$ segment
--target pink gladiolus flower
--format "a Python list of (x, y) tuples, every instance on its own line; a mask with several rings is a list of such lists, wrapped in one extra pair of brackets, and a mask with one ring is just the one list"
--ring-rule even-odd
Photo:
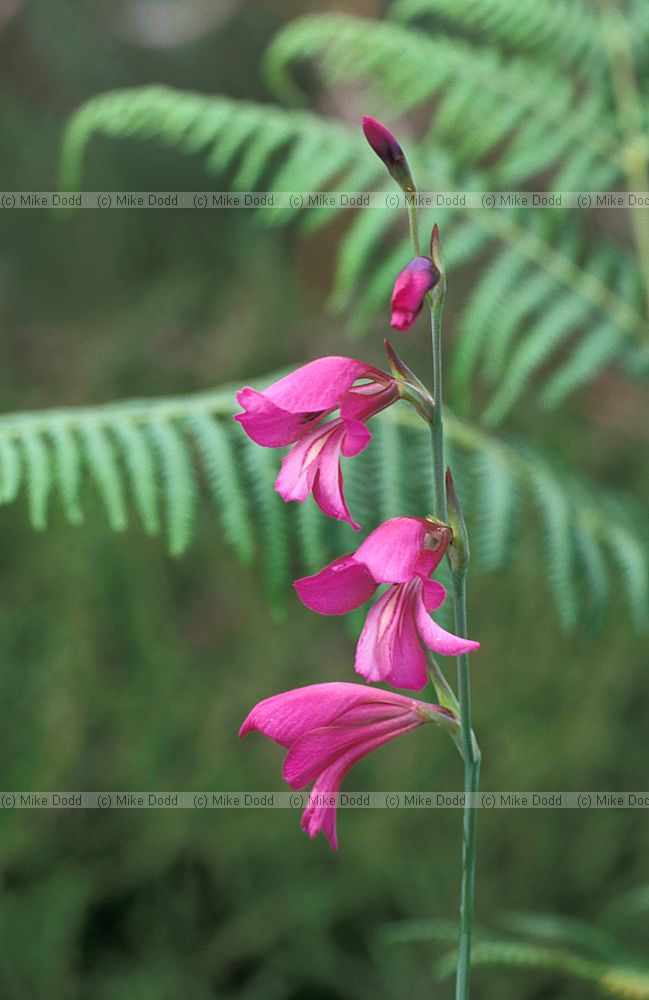
[(375, 118), (364, 115), (362, 125), (364, 134), (370, 146), (383, 162), (392, 176), (404, 191), (412, 192), (416, 190), (409, 166), (401, 147), (390, 130)]
[(457, 655), (475, 650), (480, 643), (453, 635), (434, 622), (428, 613), (440, 607), (446, 596), (445, 587), (429, 578), (439, 563), (450, 539), (450, 529), (423, 518), (398, 516), (385, 522), (367, 537), (355, 552), (337, 559), (315, 575), (297, 580), (294, 585), (302, 602), (311, 609), (326, 615), (345, 614), (367, 602), (381, 584), (390, 584), (370, 609), (357, 646), (354, 670), (370, 681), (385, 681), (396, 687), (419, 691), (427, 682), (426, 659), (420, 640), (430, 649), (444, 655)]
[(400, 273), (395, 282), (391, 300), (392, 312), (391, 323), (392, 327), (403, 333), (409, 331), (422, 308), (426, 294), (439, 280), (440, 274), (430, 257), (420, 256), (410, 261)]
[(459, 724), (453, 713), (437, 705), (424, 703), (396, 693), (349, 683), (334, 683), (315, 684), (276, 695), (256, 704), (240, 728), (240, 738), (255, 729), (289, 750), (283, 766), (283, 776), (293, 789), (302, 789), (315, 780), (309, 797), (310, 801), (302, 817), (302, 827), (312, 838), (322, 829), (333, 849), (337, 848), (336, 825), (337, 794), (345, 774), (363, 756), (397, 736), (428, 722), (437, 722), (454, 728)]
[[(294, 446), (284, 458), (274, 487), (285, 501), (304, 501), (310, 493), (326, 515), (349, 522), (358, 529), (349, 512), (344, 495), (340, 458), (355, 456), (364, 450), (372, 438), (364, 422), (398, 399), (397, 382), (391, 375), (348, 357), (332, 356), (318, 359), (298, 369), (259, 393), (248, 386), (237, 393), (237, 400), (245, 411), (235, 416), (251, 439), (264, 447)], [(336, 410), (340, 410), (338, 417), (326, 420)]]

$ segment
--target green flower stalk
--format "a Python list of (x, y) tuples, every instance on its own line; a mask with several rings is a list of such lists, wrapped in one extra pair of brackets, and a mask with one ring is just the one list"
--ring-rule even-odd
[[(274, 487), (285, 501), (303, 502), (311, 492), (323, 514), (359, 526), (352, 519), (344, 499), (340, 458), (352, 458), (372, 442), (367, 420), (401, 398), (412, 404), (431, 429), (436, 511), (423, 517), (399, 516), (391, 518), (369, 533), (355, 550), (339, 557), (315, 574), (293, 583), (301, 602), (319, 615), (345, 615), (372, 600), (356, 649), (354, 670), (371, 683), (379, 682), (416, 692), (426, 687), (430, 673), (440, 704), (434, 705), (384, 691), (343, 683), (311, 685), (262, 700), (249, 715), (240, 734), (256, 728), (289, 749), (282, 773), (292, 788), (300, 789), (315, 781), (302, 824), (311, 837), (322, 831), (336, 849), (336, 803), (341, 782), (352, 764), (376, 747), (428, 721), (438, 722), (452, 737), (464, 760), (466, 793), (478, 790), (480, 755), (471, 727), (469, 655), (480, 643), (467, 637), (466, 576), (469, 552), (466, 529), (450, 472), (444, 477), (441, 325), (446, 283), (438, 230), (434, 227), (429, 256), (420, 255), (415, 199), (406, 200), (415, 258), (398, 276), (392, 299), (393, 325), (403, 333), (412, 327), (425, 302), (430, 306), (432, 327), (433, 395), (386, 341), (391, 375), (359, 360), (338, 356), (315, 359), (260, 392), (247, 386), (236, 395), (242, 411), (234, 416), (247, 435), (261, 447), (290, 447)], [(460, 944), (458, 958), (456, 999), (468, 1000), (476, 849), (476, 812), (467, 797), (464, 812)], [(393, 135), (374, 118), (363, 122), (367, 140), (405, 192), (415, 192), (414, 181), (402, 150)], [(446, 631), (431, 616), (446, 600), (446, 588), (432, 577), (444, 557), (450, 559), (456, 634)], [(458, 695), (454, 693), (432, 653), (457, 659)]]
[[(425, 301), (430, 307), (433, 387), (432, 405), (426, 413), (419, 411), (430, 426), (436, 514), (440, 521), (449, 524), (454, 537), (447, 550), (452, 576), (452, 592), (456, 633), (459, 638), (467, 638), (466, 576), (469, 558), (468, 535), (450, 471), (445, 472), (444, 451), (442, 357), (442, 319), (446, 288), (446, 278), (438, 226), (433, 226), (429, 256), (421, 256), (419, 230), (415, 207), (408, 203), (408, 218), (414, 257), (397, 276), (392, 297), (392, 325), (402, 333), (412, 329)], [(457, 655), (457, 701), (460, 723), (460, 746), (464, 764), (465, 806), (463, 816), (463, 834), (459, 949), (456, 980), (456, 1000), (470, 1000), (471, 942), (475, 887), (477, 833), (477, 812), (473, 805), (473, 795), (478, 792), (481, 756), (472, 728), (469, 656), (466, 651)], [(433, 682), (439, 692), (442, 686), (437, 667), (432, 673)]]

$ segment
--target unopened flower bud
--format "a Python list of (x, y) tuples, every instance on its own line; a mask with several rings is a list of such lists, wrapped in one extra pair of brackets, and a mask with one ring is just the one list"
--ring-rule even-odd
[(420, 256), (414, 258), (405, 266), (396, 279), (392, 295), (391, 304), (392, 311), (391, 324), (394, 328), (403, 333), (409, 331), (422, 308), (426, 295), (439, 281), (440, 273), (430, 257)]
[(379, 121), (369, 116), (363, 116), (363, 128), (364, 134), (370, 146), (383, 162), (392, 176), (404, 192), (414, 193), (416, 190), (410, 169), (402, 149), (393, 134)]

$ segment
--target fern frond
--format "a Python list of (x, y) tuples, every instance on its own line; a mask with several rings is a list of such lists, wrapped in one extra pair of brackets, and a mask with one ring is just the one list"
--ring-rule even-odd
[(480, 0), (464, 0), (460, 3), (449, 0), (397, 0), (391, 10), (392, 17), (406, 21), (432, 16), (442, 19), (453, 26), (473, 32), (506, 48), (523, 54), (536, 53), (541, 58), (551, 60), (559, 59), (564, 63), (586, 63), (587, 67), (594, 59), (603, 55), (598, 21), (584, 5), (576, 0)]
[(129, 478), (136, 506), (146, 533), (153, 536), (160, 532), (160, 523), (155, 461), (151, 444), (142, 429), (136, 423), (121, 421), (114, 424), (113, 431), (118, 442), (129, 474)]
[[(518, 160), (527, 156), (538, 167), (538, 151), (541, 146), (559, 172), (571, 169), (571, 159), (590, 156), (573, 175), (579, 187), (590, 187), (598, 170), (605, 168), (620, 176), (614, 129), (600, 89), (577, 99), (571, 82), (555, 80), (549, 70), (509, 60), (454, 39), (434, 38), (401, 27), (328, 14), (295, 20), (279, 35), (268, 57), (276, 78), (286, 78), (293, 58), (316, 57), (330, 80), (356, 80), (416, 96), (416, 104), (436, 98), (437, 111), (424, 141), (407, 145), (422, 190), (485, 190), (511, 180)], [(504, 245), (503, 256), (477, 284), (467, 318), (462, 322), (454, 371), (460, 409), (481, 357), (487, 381), (504, 378), (503, 396), (492, 412), (500, 420), (528, 382), (554, 365), (544, 403), (551, 406), (611, 362), (646, 335), (635, 263), (613, 246), (576, 260), (570, 235), (583, 229), (579, 218), (567, 234), (558, 213), (445, 207), (438, 209), (449, 265), (465, 264), (496, 240)], [(73, 115), (64, 140), (61, 169), (63, 187), (78, 187), (83, 154), (93, 135), (156, 141), (191, 156), (203, 151), (208, 172), (233, 173), (235, 186), (265, 183), (276, 189), (313, 190), (313, 186), (370, 189), (386, 177), (380, 162), (369, 153), (357, 130), (304, 112), (154, 87), (105, 94), (88, 102)], [(351, 308), (350, 331), (361, 334), (378, 308), (383, 308), (396, 271), (410, 252), (404, 233), (396, 240), (389, 234), (397, 213), (387, 209), (368, 208), (356, 214), (343, 244), (331, 304), (336, 310)], [(345, 209), (278, 206), (261, 209), (256, 218), (270, 226), (296, 220), (313, 230)], [(550, 339), (543, 336), (544, 305), (563, 299)], [(609, 326), (614, 347), (608, 348), (605, 334), (581, 350), (581, 337)], [(509, 349), (529, 316), (535, 316), (524, 345)], [(506, 289), (498, 303), (487, 283), (502, 275)], [(599, 264), (618, 256), (618, 269), (602, 275)], [(567, 362), (556, 348), (575, 337)], [(623, 290), (623, 275), (634, 275), (635, 286)], [(454, 113), (461, 104), (467, 114)]]
[[(281, 454), (255, 446), (231, 419), (237, 408), (233, 390), (229, 387), (194, 395), (0, 416), (0, 482), (10, 486), (5, 501), (25, 482), (33, 524), (44, 525), (51, 498), (50, 485), (55, 481), (71, 522), (80, 524), (87, 479), (98, 487), (111, 527), (121, 531), (127, 524), (127, 495), (132, 496), (147, 531), (159, 528), (159, 509), (164, 508), (169, 550), (178, 555), (190, 542), (195, 518), (199, 471), (214, 496), (225, 537), (245, 561), (257, 555), (276, 611), (282, 607), (297, 565), (308, 571), (354, 548), (359, 538), (348, 525), (325, 518), (312, 504), (284, 504), (273, 489)], [(448, 453), (460, 491), (473, 478), (480, 488), (469, 490), (468, 521), (477, 570), (504, 565), (532, 511), (536, 512), (545, 560), (544, 572), (564, 628), (573, 627), (582, 608), (592, 615), (605, 604), (610, 581), (616, 573), (623, 579), (637, 629), (644, 629), (649, 616), (648, 521), (646, 511), (634, 507), (631, 501), (556, 469), (534, 450), (505, 442), (446, 411), (445, 418)], [(367, 533), (385, 518), (399, 513), (424, 514), (433, 510), (429, 430), (408, 405), (400, 403), (378, 415), (370, 424), (374, 439), (363, 454), (344, 462), (345, 489), (352, 514)]]
[(458, 937), (458, 928), (456, 923), (440, 919), (419, 919), (417, 920), (406, 920), (384, 925), (381, 929), (380, 936), (381, 942), (390, 945), (425, 943), (432, 941), (443, 943), (456, 944)]
[[(533, 141), (537, 154), (545, 148), (554, 147), (553, 159), (570, 150), (570, 143), (576, 140), (608, 159), (617, 157), (608, 110), (599, 102), (581, 101), (567, 78), (558, 76), (556, 65), (545, 71), (539, 67), (531, 74), (528, 63), (510, 58), (506, 63), (492, 50), (439, 34), (430, 35), (392, 23), (366, 20), (346, 15), (310, 15), (291, 21), (272, 41), (266, 61), (270, 83), (280, 92), (285, 92), (291, 64), (296, 60), (316, 58), (327, 81), (334, 84), (360, 81), (371, 88), (378, 102), (395, 116), (442, 94), (443, 102), (435, 123), (436, 138), (443, 144), (451, 143), (458, 159), (475, 162), (476, 152), (481, 158), (503, 139), (502, 129), (491, 127), (493, 146), (486, 146), (485, 120), (503, 121), (499, 110), (506, 102), (509, 127), (532, 118), (543, 142)], [(465, 141), (467, 136), (481, 136), (477, 145)], [(455, 140), (459, 134), (464, 144), (460, 149)], [(533, 163), (527, 175), (538, 172)]]
[(299, 505), (297, 512), (297, 530), (299, 538), (299, 545), (302, 565), (306, 573), (313, 574), (319, 571), (327, 562), (328, 547), (325, 540), (326, 525), (324, 521), (320, 510), (310, 496), (305, 502)]
[(546, 559), (546, 573), (555, 601), (555, 605), (562, 626), (568, 631), (575, 626), (579, 615), (574, 576), (574, 552), (571, 528), (571, 515), (569, 503), (565, 491), (555, 474), (542, 463), (532, 459), (530, 463), (531, 477), (530, 486), (544, 522), (544, 543)]
[[(525, 922), (525, 915), (521, 915), (522, 927), (514, 928), (548, 939), (556, 936), (562, 945), (551, 946), (547, 944), (530, 943), (514, 939), (478, 938), (472, 951), (472, 965), (496, 965), (511, 968), (535, 968), (558, 972), (596, 985), (603, 994), (623, 1000), (649, 1000), (649, 971), (625, 958), (604, 960), (602, 953), (609, 955), (615, 943), (598, 934), (597, 929), (579, 922), (550, 918), (550, 924), (555, 923), (557, 934), (551, 933), (549, 924), (543, 925), (535, 914), (536, 931), (531, 931), (529, 920)], [(440, 980), (454, 974), (458, 951), (454, 949), (437, 962), (437, 972)], [(572, 940), (580, 948), (589, 940), (594, 955), (587, 955), (566, 946), (565, 941), (572, 944)]]
[(186, 426), (194, 436), (201, 454), (208, 481), (220, 511), (225, 536), (238, 553), (244, 564), (249, 564), (253, 557), (254, 539), (248, 504), (241, 478), (234, 440), (235, 424), (230, 428), (205, 413), (197, 412), (189, 415), (186, 420)]
[(562, 943), (582, 949), (605, 960), (610, 960), (618, 951), (617, 941), (610, 935), (597, 926), (586, 921), (555, 914), (517, 911), (503, 914), (498, 923), (508, 930), (519, 934)]
[[(610, 934), (584, 921), (548, 914), (512, 913), (503, 915), (499, 923), (518, 935), (535, 937), (537, 941), (527, 941), (516, 938), (504, 938), (488, 930), (476, 928), (471, 964), (504, 966), (508, 968), (543, 969), (574, 977), (597, 986), (603, 994), (625, 1000), (649, 1000), (649, 973), (643, 963), (624, 953)], [(458, 934), (457, 925), (441, 920), (413, 920), (385, 926), (380, 935), (380, 944), (395, 945), (425, 944), (429, 941), (456, 946)], [(435, 963), (437, 976), (441, 980), (455, 974), (458, 950), (454, 947)]]
[(85, 450), (85, 456), (95, 483), (105, 506), (110, 526), (115, 531), (123, 531), (127, 526), (127, 514), (123, 481), (116, 457), (114, 444), (101, 422), (86, 417), (80, 422), (79, 431)]
[(602, 548), (602, 544), (597, 534), (588, 530), (579, 517), (574, 524), (574, 539), (577, 559), (582, 578), (587, 586), (590, 604), (589, 620), (594, 623), (604, 610), (610, 589), (610, 583), (606, 560)]
[(274, 489), (278, 468), (277, 460), (270, 450), (255, 445), (249, 438), (245, 437), (243, 443), (244, 455), (247, 471), (247, 477), (255, 513), (260, 529), (259, 544), (264, 556), (264, 573), (269, 598), (273, 612), (281, 616), (286, 600), (286, 592), (290, 584), (290, 540), (288, 528), (288, 510)]
[[(550, 407), (598, 373), (608, 361), (622, 358), (626, 330), (640, 329), (641, 320), (629, 302), (629, 296), (637, 295), (637, 285), (625, 283), (624, 271), (634, 271), (634, 263), (608, 244), (600, 244), (580, 267), (571, 262), (579, 255), (578, 232), (571, 230), (555, 238), (553, 221), (543, 214), (523, 235), (518, 229), (519, 223), (510, 215), (502, 234), (508, 244), (475, 286), (461, 322), (452, 370), (454, 402), (466, 413), (470, 382), (480, 372), (486, 381), (497, 388), (485, 412), (485, 420), (494, 426), (505, 417), (540, 371), (559, 354), (560, 359), (541, 394), (541, 404)], [(527, 331), (514, 348), (516, 334), (524, 323)], [(561, 355), (568, 340), (571, 344), (566, 361)], [(555, 239), (555, 247), (548, 253), (548, 244)]]
[[(561, 623), (565, 629), (573, 628), (580, 615), (575, 565), (580, 556), (576, 538), (579, 532), (587, 535), (591, 550), (591, 573), (586, 580), (592, 597), (602, 593), (602, 582), (595, 579), (597, 571), (594, 567), (592, 549), (597, 546), (605, 558), (607, 578), (615, 564), (621, 571), (632, 603), (631, 608), (636, 627), (644, 632), (649, 608), (646, 528), (642, 528), (627, 550), (628, 532), (631, 523), (638, 525), (638, 517), (644, 522), (645, 514), (634, 510), (629, 523), (629, 513), (614, 495), (591, 486), (577, 477), (552, 469), (544, 458), (528, 447), (506, 444), (467, 424), (447, 415), (445, 422), (447, 434), (462, 447), (483, 456), (482, 461), (493, 460), (500, 462), (514, 479), (521, 496), (531, 500), (540, 514), (545, 562), (545, 573)], [(618, 545), (609, 529), (612, 523), (621, 534)], [(476, 546), (477, 565), (482, 561), (482, 549)], [(518, 500), (517, 509), (523, 505)]]
[(79, 525), (83, 519), (83, 514), (80, 503), (80, 491), (82, 479), (82, 459), (80, 447), (72, 432), (64, 422), (54, 422), (50, 431), (50, 436), (54, 450), (54, 458), (55, 474), (64, 510), (70, 524), (74, 526)]
[(381, 521), (402, 515), (411, 513), (407, 507), (407, 499), (404, 494), (404, 471), (402, 465), (403, 455), (400, 430), (395, 421), (376, 419), (373, 424), (374, 452), (378, 475), (376, 484), (379, 501), (378, 515)]
[[(472, 965), (500, 965), (509, 967), (546, 969), (570, 975), (589, 982), (601, 983), (604, 976), (609, 970), (602, 963), (580, 957), (565, 949), (545, 947), (512, 940), (485, 940), (476, 942), (472, 952)], [(453, 950), (438, 962), (437, 969), (438, 978), (443, 979), (453, 974), (457, 960), (457, 951)]]
[[(341, 311), (347, 307), (354, 290), (375, 256), (377, 246), (402, 213), (397, 210), (388, 208), (384, 211), (368, 212), (360, 213), (350, 227), (343, 241), (338, 259), (336, 280), (332, 296), (332, 305), (336, 311)], [(408, 259), (408, 245), (402, 238), (399, 250), (405, 264)]]
[(647, 604), (649, 597), (649, 593), (647, 577), (647, 554), (635, 545), (632, 536), (626, 527), (620, 524), (619, 520), (611, 525), (608, 541), (611, 556), (618, 564), (627, 595), (628, 605), (633, 619), (638, 630), (645, 630), (647, 623)]
[(1, 439), (0, 444), (0, 466), (2, 478), (0, 490), (0, 503), (10, 503), (16, 498), (21, 484), (22, 468), (20, 454), (14, 441), (10, 439)]
[(401, 244), (397, 244), (387, 256), (376, 266), (370, 279), (359, 293), (355, 301), (353, 312), (348, 324), (351, 337), (360, 336), (366, 332), (371, 319), (376, 311), (377, 303), (382, 304), (387, 314), (389, 307), (389, 295), (394, 278), (409, 259), (405, 241)]
[(47, 503), (52, 484), (51, 466), (47, 448), (41, 436), (36, 433), (26, 433), (21, 440), (24, 450), (24, 461), (27, 474), (27, 482), (28, 500), (31, 523), (35, 530), (44, 530), (47, 525)]
[(195, 514), (196, 492), (195, 473), (186, 445), (179, 431), (173, 422), (159, 418), (150, 421), (145, 427), (157, 447), (161, 467), (166, 515), (169, 550), (172, 555), (178, 555), (185, 551), (191, 539)]
[(624, 339), (619, 330), (605, 321), (588, 332), (579, 342), (570, 358), (560, 367), (544, 386), (541, 396), (541, 403), (548, 408), (556, 408), (564, 399), (578, 388), (591, 380), (605, 368), (609, 362), (621, 352)]
[[(74, 114), (67, 128), (61, 153), (60, 186), (67, 190), (79, 189), (84, 154), (93, 135), (102, 135), (116, 139), (138, 139), (167, 145), (189, 156), (204, 152), (207, 172), (224, 174), (236, 161), (239, 181), (258, 184), (267, 177), (278, 191), (286, 183), (288, 190), (313, 190), (314, 169), (321, 184), (343, 175), (345, 170), (359, 162), (358, 150), (349, 143), (349, 130), (335, 122), (305, 112), (289, 111), (264, 105), (155, 86), (107, 93), (90, 100)], [(282, 153), (279, 169), (271, 166), (278, 153)]]
[(487, 425), (493, 426), (500, 422), (520, 398), (528, 386), (535, 372), (573, 331), (576, 325), (584, 323), (589, 314), (588, 306), (584, 301), (572, 296), (566, 295), (553, 302), (544, 312), (543, 316), (533, 329), (518, 346), (496, 393), (484, 413), (484, 420)]
[[(453, 355), (451, 373), (456, 404), (464, 411), (468, 408), (468, 392), (480, 353), (488, 349), (495, 352), (494, 344), (502, 344), (497, 360), (492, 361), (492, 366), (499, 370), (511, 335), (517, 330), (516, 320), (508, 330), (504, 325), (501, 306), (504, 300), (511, 299), (513, 305), (520, 300), (522, 276), (529, 264), (523, 255), (508, 247), (496, 257), (474, 289), (462, 316)], [(546, 280), (544, 275), (541, 282), (541, 296), (546, 292)]]
[(631, 921), (635, 920), (640, 916), (644, 917), (649, 911), (649, 884), (643, 884), (618, 895), (608, 902), (602, 914), (603, 922), (608, 926), (621, 927), (625, 929)]
[(471, 543), (482, 569), (489, 570), (499, 568), (507, 562), (514, 530), (515, 518), (520, 506), (520, 488), (515, 475), (508, 463), (501, 460), (495, 449), (490, 453), (477, 451), (473, 459), (473, 480), (479, 515), (473, 520), (474, 534)]

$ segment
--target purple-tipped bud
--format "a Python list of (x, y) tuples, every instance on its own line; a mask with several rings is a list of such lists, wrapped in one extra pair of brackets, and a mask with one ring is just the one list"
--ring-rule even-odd
[(426, 294), (435, 286), (441, 276), (430, 257), (419, 256), (410, 261), (400, 273), (395, 282), (391, 302), (392, 311), (391, 326), (404, 334), (411, 328), (423, 305)]
[(407, 161), (401, 147), (392, 133), (379, 121), (369, 116), (364, 116), (362, 125), (365, 136), (370, 146), (386, 166), (391, 175), (405, 192), (414, 193), (416, 189)]

